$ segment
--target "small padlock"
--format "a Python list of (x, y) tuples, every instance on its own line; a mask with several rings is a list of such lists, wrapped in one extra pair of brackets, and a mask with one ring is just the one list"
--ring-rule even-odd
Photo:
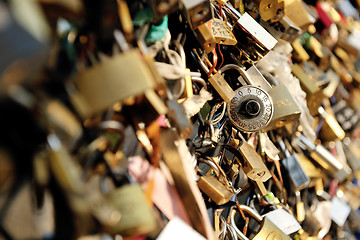
[(240, 160), (238, 160), (239, 162), (242, 166), (242, 168), (248, 177), (249, 178), (255, 181), (259, 181), (264, 182), (271, 178), (271, 174), (270, 172), (259, 155), (251, 145), (249, 144), (243, 139), (242, 138), (241, 143), (239, 139), (233, 139), (233, 143), (238, 150), (241, 154), (244, 160), (244, 164), (241, 164)]
[(217, 18), (214, 18), (207, 22), (207, 25), (210, 30), (211, 30), (216, 42), (216, 43), (224, 45), (233, 45), (237, 44), (237, 41), (233, 33), (230, 28), (225, 21), (222, 20)]
[[(218, 169), (216, 165), (212, 164), (209, 163), (209, 160), (204, 160), (201, 162), (208, 164), (213, 169), (216, 176), (210, 175), (201, 176), (197, 182), (199, 189), (212, 199), (217, 205), (221, 205), (226, 203), (230, 201), (231, 198), (234, 194), (228, 187), (223, 184), (227, 182), (227, 180), (223, 179), (224, 177), (220, 174), (220, 170)], [(219, 181), (221, 177), (223, 182), (223, 183)]]
[(286, 147), (284, 142), (280, 137), (276, 137), (281, 149), (285, 154), (285, 158), (281, 161), (283, 165), (286, 169), (287, 170), (294, 187), (298, 191), (304, 188), (309, 184), (310, 180), (310, 179), (306, 174), (306, 173), (302, 168), (295, 154), (291, 155), (289, 151)]
[[(131, 183), (131, 178), (127, 172), (124, 172), (125, 178), (127, 178), (128, 182), (121, 186), (116, 188), (109, 192), (105, 194), (105, 198), (113, 204), (118, 210), (121, 214), (121, 219), (115, 225), (110, 227), (106, 227), (106, 231), (112, 234), (120, 234), (123, 236), (130, 236), (136, 234), (147, 234), (155, 230), (156, 226), (156, 221), (152, 209), (149, 205), (147, 201), (143, 190), (139, 184)], [(103, 192), (106, 192), (107, 184), (104, 177), (101, 183), (101, 188)]]
[[(229, 85), (221, 74), (221, 71), (217, 72), (218, 71), (214, 71), (215, 74), (213, 74), (209, 75), (208, 81), (209, 81), (211, 85), (212, 85), (223, 100), (227, 103), (231, 101), (235, 95), (235, 93)], [(200, 65), (206, 73), (209, 73), (209, 70), (205, 64), (201, 59), (197, 52), (193, 51), (192, 53), (194, 57), (199, 63)]]
[(292, 239), (288, 236), (275, 225), (271, 220), (266, 217), (263, 218), (251, 208), (245, 205), (241, 205), (237, 206), (232, 206), (230, 209), (230, 218), (231, 224), (234, 228), (237, 234), (241, 239), (248, 240), (248, 238), (240, 231), (236, 225), (234, 217), (235, 217), (237, 207), (241, 210), (247, 213), (252, 217), (258, 222), (260, 223), (260, 229), (252, 239), (255, 240), (273, 239), (276, 240), (288, 240)]
[(345, 136), (345, 132), (340, 125), (333, 114), (326, 112), (324, 108), (320, 106), (318, 110), (321, 116), (324, 120), (324, 122), (319, 132), (319, 139), (323, 140), (324, 142), (331, 141), (338, 139), (343, 140)]
[[(265, 128), (269, 123), (272, 118), (274, 112), (272, 99), (268, 93), (261, 87), (255, 86), (257, 85), (244, 69), (237, 65), (233, 64), (228, 64), (221, 68), (220, 70), (222, 73), (226, 71), (231, 69), (235, 70), (239, 72), (241, 77), (237, 79), (244, 85), (235, 91), (236, 95), (227, 106), (228, 115), (231, 121), (235, 127), (242, 131), (251, 132), (259, 131)], [(246, 81), (242, 81), (243, 78)]]
[(201, 45), (203, 49), (206, 53), (209, 53), (215, 50), (216, 44), (217, 43), (215, 37), (215, 36), (211, 28), (209, 28), (209, 24), (210, 26), (211, 24), (212, 19), (200, 25), (196, 28), (194, 32), (197, 39)]

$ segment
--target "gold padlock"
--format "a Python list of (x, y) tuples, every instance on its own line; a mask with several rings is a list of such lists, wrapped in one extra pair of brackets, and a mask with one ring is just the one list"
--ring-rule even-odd
[(300, 118), (301, 111), (299, 107), (286, 86), (281, 84), (278, 84), (274, 77), (270, 74), (266, 75), (267, 79), (275, 85), (268, 91), (268, 92), (271, 97), (273, 101), (274, 107), (274, 113), (272, 118), (267, 127), (262, 131), (267, 131), (282, 127), (283, 126)]
[[(215, 89), (220, 96), (226, 103), (230, 102), (235, 95), (235, 93), (233, 90), (223, 77), (219, 71), (218, 73), (215, 69), (214, 74), (209, 75), (209, 79), (208, 80), (210, 83)], [(208, 74), (209, 70), (196, 51), (193, 51), (192, 53), (194, 57), (198, 62), (205, 72)]]
[(321, 90), (316, 84), (315, 80), (309, 77), (304, 71), (300, 65), (296, 64), (295, 64), (291, 66), (292, 72), (300, 81), (301, 86), (304, 91), (305, 91), (306, 95), (307, 105), (311, 114), (314, 116), (314, 115), (318, 114), (318, 109), (320, 106), (323, 100), (324, 96)]
[(306, 31), (309, 26), (315, 22), (315, 20), (304, 7), (302, 1), (300, 0), (286, 0), (284, 1), (285, 5), (285, 16), (289, 17), (295, 24), (303, 30)]
[(130, 236), (136, 234), (148, 234), (156, 228), (156, 222), (151, 208), (148, 204), (144, 192), (139, 184), (127, 184), (120, 187), (107, 194), (105, 197), (117, 208), (122, 215), (121, 219), (114, 225), (105, 229), (111, 234), (120, 234), (124, 236)]
[(210, 29), (211, 30), (216, 42), (216, 43), (224, 45), (233, 45), (237, 44), (237, 40), (231, 30), (229, 26), (224, 21), (217, 18), (214, 18), (207, 22), (209, 30)]
[(210, 53), (211, 52), (215, 49), (216, 45), (216, 40), (212, 30), (209, 26), (211, 23), (212, 19), (198, 26), (196, 30), (194, 32), (197, 39), (201, 45), (203, 49), (206, 53)]
[(254, 2), (255, 6), (259, 13), (261, 17), (264, 21), (272, 20), (277, 18), (277, 16), (285, 14), (284, 13), (284, 1), (282, 0), (256, 0), (250, 2)]
[(201, 176), (197, 182), (199, 189), (212, 199), (217, 205), (221, 205), (226, 203), (230, 201), (230, 198), (235, 194), (229, 190), (223, 183), (221, 183), (219, 179), (221, 176), (220, 172), (216, 165), (208, 160), (201, 161), (207, 164), (212, 167), (215, 171), (214, 172), (216, 176), (210, 175)]
[(73, 87), (69, 86), (70, 99), (80, 115), (84, 118), (88, 117), (111, 106), (114, 102), (121, 101), (132, 96), (136, 96), (142, 94), (148, 89), (153, 89), (160, 83), (156, 82), (160, 80), (153, 75), (153, 69), (149, 68), (148, 64), (138, 50), (133, 49), (124, 52), (111, 58), (105, 59), (100, 63), (94, 66), (90, 69), (83, 72), (80, 72), (72, 78)]
[(255, 240), (262, 240), (266, 239), (279, 240), (290, 240), (292, 239), (288, 236), (274, 224), (271, 220), (266, 217), (263, 218), (251, 208), (245, 205), (241, 205), (237, 206), (232, 206), (230, 209), (230, 218), (231, 224), (235, 230), (237, 234), (241, 239), (248, 240), (248, 238), (237, 228), (234, 217), (235, 217), (237, 207), (242, 211), (246, 212), (258, 222), (261, 224), (259, 231), (256, 234), (252, 239)]
[(244, 161), (244, 164), (241, 164), (240, 160), (238, 160), (247, 176), (251, 179), (255, 181), (260, 181), (264, 182), (271, 178), (271, 174), (270, 172), (259, 155), (251, 145), (247, 143), (244, 139), (240, 142), (240, 140), (238, 139), (233, 139), (233, 143), (237, 148), (243, 157)]

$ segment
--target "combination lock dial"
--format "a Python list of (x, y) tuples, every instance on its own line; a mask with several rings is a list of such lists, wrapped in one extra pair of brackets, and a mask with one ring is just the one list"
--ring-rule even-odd
[(251, 85), (247, 85), (239, 88), (235, 91), (236, 93), (228, 105), (227, 112), (228, 110), (228, 115), (231, 121), (239, 130), (247, 132), (254, 132), (259, 131), (265, 128), (272, 118), (274, 110), (273, 102), (270, 96), (267, 92), (260, 88), (256, 86)]

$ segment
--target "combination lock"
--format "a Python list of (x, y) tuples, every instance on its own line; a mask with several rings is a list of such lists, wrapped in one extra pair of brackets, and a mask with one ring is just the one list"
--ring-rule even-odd
[(227, 64), (220, 69), (220, 72), (224, 73), (225, 71), (230, 70), (236, 70), (241, 75), (238, 79), (243, 86), (239, 87), (235, 92), (235, 95), (229, 103), (228, 102), (227, 109), (228, 115), (231, 121), (236, 128), (242, 131), (249, 132), (254, 132), (263, 130), (267, 126), (271, 120), (274, 112), (274, 105), (271, 96), (262, 88), (255, 85), (266, 86), (257, 80), (259, 79), (254, 79), (241, 67), (237, 65), (233, 64)]
[(239, 130), (247, 132), (254, 132), (259, 131), (263, 129), (267, 126), (271, 119), (274, 111), (272, 99), (268, 93), (259, 87), (250, 85), (246, 85), (239, 88), (235, 91), (235, 95), (228, 105), (228, 115), (231, 121)]

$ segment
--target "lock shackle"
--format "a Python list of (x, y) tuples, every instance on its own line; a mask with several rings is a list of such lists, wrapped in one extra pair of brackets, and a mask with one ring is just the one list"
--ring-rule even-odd
[(219, 179), (220, 175), (220, 171), (214, 162), (210, 161), (211, 160), (207, 160), (200, 158), (199, 157), (198, 162), (206, 164), (210, 166), (214, 171), (215, 174)]
[(235, 217), (237, 207), (246, 212), (251, 216), (257, 221), (260, 223), (263, 219), (262, 217), (251, 208), (245, 205), (239, 205), (237, 206), (232, 206), (229, 213), (230, 215), (230, 222), (232, 226), (236, 232), (239, 238), (245, 240), (249, 240), (238, 228), (236, 225), (234, 217)]
[(210, 70), (209, 69), (206, 65), (201, 59), (199, 55), (196, 50), (197, 49), (193, 49), (191, 52), (191, 54), (193, 57), (199, 64), (206, 73), (209, 73)]
[[(244, 80), (245, 80), (247, 86), (248, 85), (254, 85), (254, 84), (250, 77), (246, 72), (245, 69), (235, 64), (228, 64), (224, 66), (220, 69), (221, 74), (222, 73), (229, 70), (234, 70), (238, 71)], [(244, 85), (244, 82), (243, 82), (239, 80), (243, 85)]]
[(221, 240), (223, 240), (225, 238), (226, 230), (226, 228), (230, 234), (231, 239), (234, 240), (238, 240), (238, 235), (236, 231), (232, 225), (226, 221), (224, 217), (221, 216), (220, 219), (224, 227), (225, 232), (224, 230), (222, 233), (222, 235), (220, 239)]

